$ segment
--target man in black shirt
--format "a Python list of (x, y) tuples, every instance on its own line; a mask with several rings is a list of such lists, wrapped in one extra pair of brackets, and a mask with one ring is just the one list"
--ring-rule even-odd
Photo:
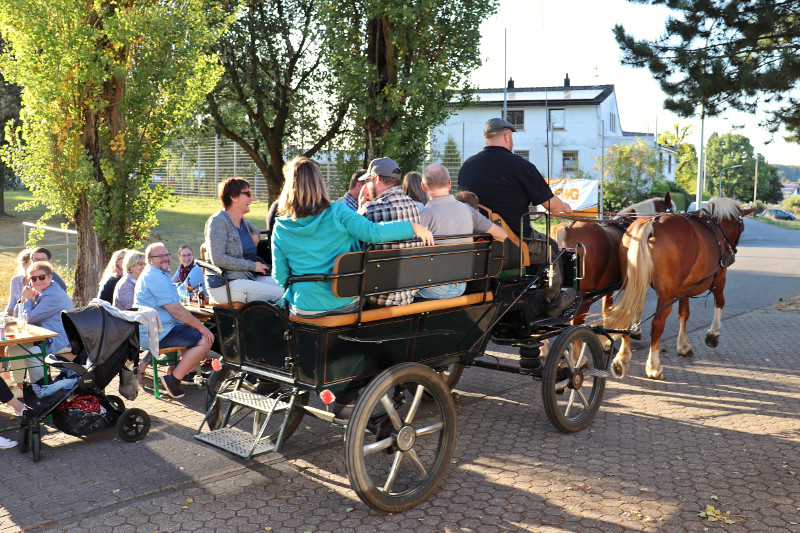
[[(521, 217), (530, 210), (529, 205), (541, 205), (552, 213), (571, 213), (571, 207), (553, 194), (542, 175), (532, 163), (513, 153), (513, 125), (501, 118), (493, 118), (486, 122), (484, 129), (484, 138), (486, 145), (483, 150), (467, 159), (459, 170), (458, 181), (459, 190), (471, 191), (479, 197), (480, 203), (499, 215), (514, 232), (519, 231)], [(558, 316), (574, 301), (577, 292), (571, 288), (561, 291), (562, 270), (560, 261), (555, 264), (553, 282), (544, 289), (548, 316)], [(536, 246), (536, 242), (532, 242), (529, 247), (531, 264), (545, 264), (547, 255), (544, 246)], [(557, 246), (554, 241), (535, 231), (529, 224), (525, 224), (523, 236), (527, 238), (534, 236), (541, 241), (549, 240), (553, 253), (557, 253)]]

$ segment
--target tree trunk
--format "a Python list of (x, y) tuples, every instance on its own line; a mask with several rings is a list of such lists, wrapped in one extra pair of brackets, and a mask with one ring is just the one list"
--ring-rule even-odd
[(102, 242), (95, 231), (90, 207), (85, 193), (82, 193), (79, 202), (79, 206), (75, 216), (78, 249), (75, 273), (75, 285), (72, 299), (76, 307), (85, 305), (97, 295), (101, 275), (103, 269), (105, 253)]

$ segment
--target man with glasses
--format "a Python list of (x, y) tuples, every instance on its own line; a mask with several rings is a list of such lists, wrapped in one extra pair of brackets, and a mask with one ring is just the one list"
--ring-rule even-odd
[[(145, 254), (148, 264), (137, 280), (134, 293), (134, 305), (150, 307), (156, 310), (163, 328), (162, 332), (159, 336), (159, 345), (163, 347), (186, 347), (180, 361), (171, 374), (161, 375), (160, 379), (166, 391), (174, 398), (179, 398), (184, 395), (180, 388), (180, 382), (186, 374), (205, 358), (213, 343), (214, 336), (206, 326), (181, 305), (176, 286), (171, 282), (170, 255), (163, 243), (153, 243), (147, 247)], [(140, 325), (140, 346), (144, 349), (149, 346), (147, 329)]]
[[(484, 124), (484, 149), (466, 160), (460, 168), (458, 178), (458, 189), (464, 191), (471, 191), (477, 195), (481, 204), (500, 216), (512, 231), (519, 232), (520, 218), (530, 210), (530, 205), (541, 205), (552, 213), (571, 213), (571, 207), (553, 194), (543, 176), (533, 164), (513, 152), (513, 133), (517, 131), (512, 124), (500, 118), (492, 118)], [(562, 292), (561, 288), (563, 276), (561, 262), (555, 263), (553, 283), (543, 289), (547, 316), (552, 317), (560, 315), (574, 300), (577, 294), (574, 288), (568, 288)], [(549, 242), (554, 256), (558, 250), (556, 243), (526, 224), (523, 237), (538, 239), (529, 243), (530, 264), (539, 266), (547, 263), (547, 251), (543, 243)]]
[[(44, 247), (39, 247), (34, 250), (31, 255), (31, 262), (35, 262), (44, 261), (52, 265), (52, 260), (51, 262), (52, 255), (50, 250)], [(66, 284), (58, 274), (53, 269), (53, 281), (61, 287), (65, 292), (67, 289)]]

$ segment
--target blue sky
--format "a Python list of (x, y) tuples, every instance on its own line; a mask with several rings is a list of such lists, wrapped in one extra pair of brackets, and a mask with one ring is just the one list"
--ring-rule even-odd
[[(513, 78), (517, 87), (562, 85), (567, 72), (573, 85), (614, 84), (617, 95), (621, 125), (625, 131), (661, 132), (677, 123), (692, 126), (693, 135), (688, 140), (698, 145), (700, 134), (700, 118), (682, 119), (663, 109), (664, 94), (646, 69), (634, 69), (620, 66), (621, 53), (611, 30), (618, 22), (638, 38), (654, 38), (662, 34), (669, 12), (668, 8), (633, 4), (625, 0), (501, 0), (498, 13), (482, 24), (481, 54), (485, 64), (472, 75), (473, 82), (482, 88), (502, 87), (504, 78), (504, 30), (507, 31), (506, 75)], [(728, 111), (719, 118), (707, 118), (705, 122), (705, 138), (716, 132), (722, 134), (730, 132), (740, 133), (749, 137), (757, 152), (762, 153), (770, 163), (800, 165), (800, 145), (785, 143), (780, 132), (774, 136), (757, 126), (761, 116)]]

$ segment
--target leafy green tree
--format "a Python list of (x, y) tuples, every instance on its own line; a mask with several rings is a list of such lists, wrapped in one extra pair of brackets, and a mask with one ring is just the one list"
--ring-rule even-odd
[[(20, 105), (20, 87), (6, 81), (1, 71), (0, 74), (0, 136), (8, 124), (12, 129), (19, 117)], [(4, 204), (4, 193), (5, 189), (14, 187), (16, 182), (16, 177), (13, 171), (4, 161), (0, 161), (0, 216), (5, 215)], [(0, 53), (5, 50), (5, 43), (0, 36)], [(3, 137), (0, 137), (0, 148), (7, 144)]]
[(9, 80), (23, 87), (21, 123), (5, 154), (14, 169), (34, 193), (35, 201), (46, 205), (49, 214), (62, 214), (75, 224), (78, 240), (74, 301), (82, 305), (96, 294), (99, 276), (111, 250), (140, 243), (155, 221), (155, 212), (168, 196), (165, 190), (149, 187), (150, 176), (173, 129), (200, 104), (221, 73), (206, 51), (219, 35), (206, 19), (206, 11), (214, 9), (199, 0), (172, 1), (132, 0), (0, 0), (0, 31), (9, 46), (0, 59), (0, 66)]
[(348, 145), (356, 151), (360, 145), (365, 164), (374, 157), (390, 156), (395, 159), (404, 171), (419, 167), (426, 156), (429, 131), (435, 126), (443, 123), (455, 109), (447, 105), (458, 96), (464, 102), (471, 98), (468, 82), (469, 73), (480, 65), (480, 23), (496, 11), (497, 0), (426, 0), (387, 2), (383, 0), (325, 0), (323, 25), (327, 28), (327, 39), (335, 51), (328, 67), (340, 78), (342, 94), (353, 96), (352, 133)]
[[(720, 181), (720, 171), (726, 167), (737, 165), (743, 166), (724, 170), (722, 176), (722, 190), (723, 196), (732, 197), (741, 201), (752, 201), (755, 182), (755, 162), (754, 149), (748, 138), (742, 135), (730, 133), (719, 135), (715, 133), (709, 137), (706, 147), (706, 173), (707, 193), (711, 196), (718, 196)], [(767, 163), (761, 154), (758, 154), (759, 162), (758, 188), (757, 192), (758, 198), (767, 202), (776, 202), (781, 200), (780, 180), (775, 167)]]
[(655, 40), (638, 40), (626, 32), (622, 24), (613, 28), (616, 39), (624, 53), (623, 64), (641, 68), (648, 68), (666, 94), (665, 108), (685, 117), (693, 116), (700, 104), (704, 104), (704, 113), (709, 116), (716, 116), (729, 107), (748, 112), (754, 112), (759, 102), (772, 103), (774, 108), (766, 124), (774, 132), (782, 125), (800, 141), (800, 97), (794, 91), (800, 83), (800, 0), (731, 0), (727, 1), (691, 0), (629, 0), (635, 3), (670, 6), (676, 13), (666, 21), (665, 32)]
[[(606, 148), (604, 174), (604, 210), (616, 212), (625, 207), (643, 200), (647, 199), (655, 185), (665, 182), (658, 150), (653, 147), (650, 143), (641, 138), (631, 143), (619, 144)], [(595, 168), (601, 170), (598, 161)]]
[(673, 125), (674, 131), (668, 130), (661, 134), (658, 140), (659, 144), (676, 148), (679, 152), (677, 159), (676, 165), (675, 181), (683, 190), (690, 191), (696, 190), (697, 160), (696, 151), (694, 145), (686, 142), (686, 138), (691, 132), (691, 126), (686, 126), (682, 127), (677, 123)]
[[(442, 156), (442, 163), (447, 166), (451, 176), (455, 179), (458, 175), (459, 170), (462, 162), (462, 155), (458, 148), (456, 142), (452, 136), (449, 136), (444, 147), (444, 152)], [(457, 187), (457, 183), (453, 183), (453, 187)]]
[(228, 30), (214, 46), (225, 73), (217, 87), (207, 97), (207, 111), (217, 132), (237, 143), (249, 156), (266, 179), (271, 198), (277, 197), (283, 184), (282, 168), (286, 159), (300, 154), (311, 157), (339, 134), (353, 96), (336, 90), (337, 78), (328, 66), (331, 47), (326, 41), (320, 21), (324, 4), (321, 0), (252, 0), (242, 3), (237, 0), (223, 0), (224, 12), (238, 14)]

